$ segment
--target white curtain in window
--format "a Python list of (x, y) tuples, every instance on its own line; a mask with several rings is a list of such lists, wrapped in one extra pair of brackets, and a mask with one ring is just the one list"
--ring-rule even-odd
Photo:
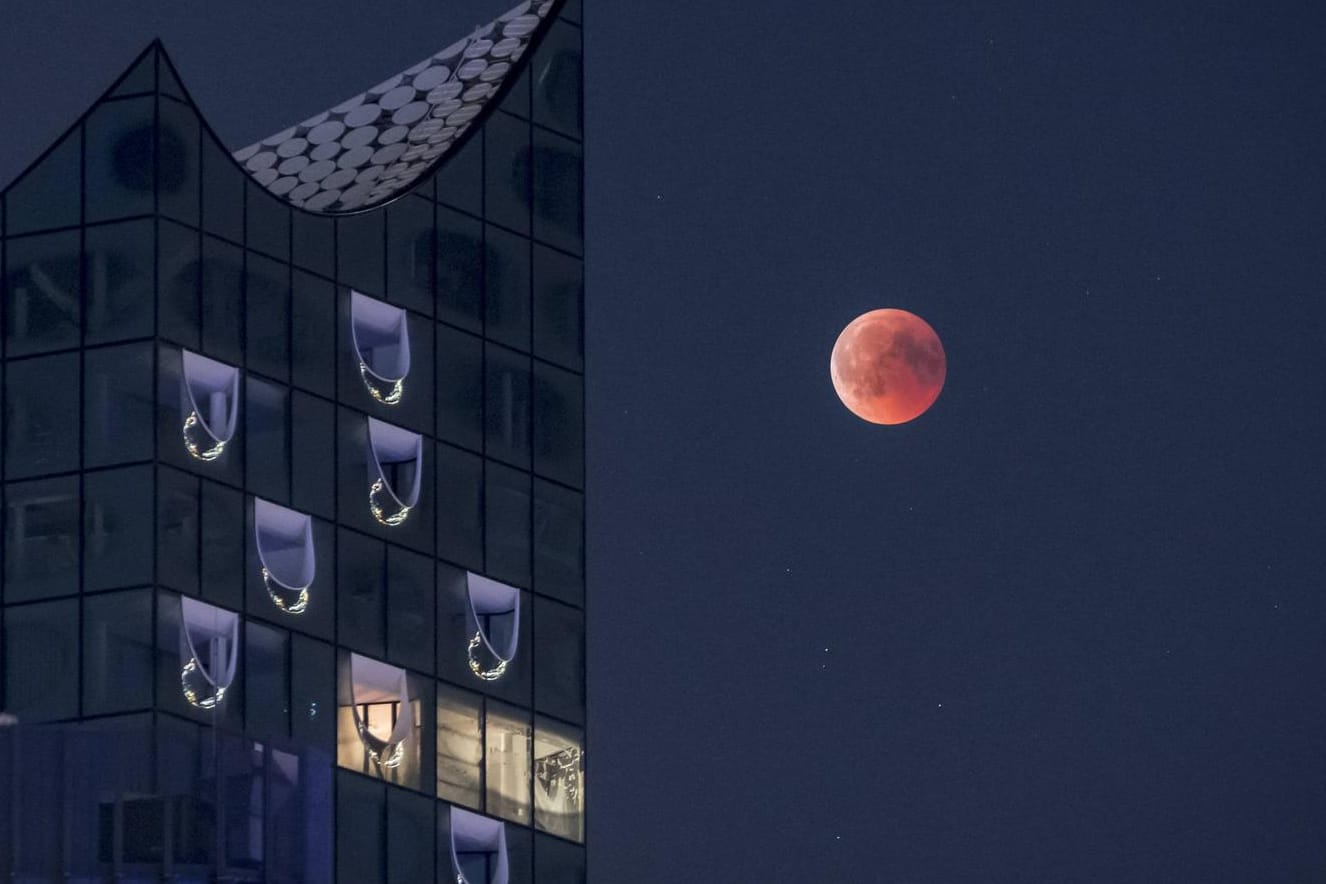
[(405, 380), (410, 370), (410, 346), (406, 311), (352, 290), (351, 297), (351, 333), (361, 375), (368, 391), (374, 399), (388, 405), (398, 404), (403, 396)]
[[(371, 760), (380, 767), (388, 769), (399, 766), (404, 757), (404, 747), (414, 728), (414, 714), (408, 690), (408, 678), (404, 669), (357, 654), (352, 653), (350, 659), (351, 699), (356, 730)], [(397, 709), (395, 722), (387, 733), (374, 732), (360, 707), (394, 703)]]
[(301, 614), (307, 609), (310, 588), (316, 574), (316, 558), (313, 541), (312, 520), (310, 516), (261, 499), (254, 499), (255, 542), (262, 569), (262, 578), (270, 598), (277, 608), (289, 614)]
[(376, 520), (385, 525), (394, 526), (402, 524), (418, 501), (421, 487), (422, 469), (422, 437), (418, 434), (370, 417), (367, 421), (369, 442), (368, 465), (370, 487), (369, 498), (370, 510)]
[[(509, 884), (509, 866), (504, 824), (500, 821), (453, 806), (450, 810), (450, 845), (453, 868), (458, 884)], [(476, 854), (489, 854), (489, 877), (487, 881), (472, 881), (465, 875), (463, 857)]]
[(211, 709), (221, 703), (235, 676), (238, 652), (239, 626), (239, 614), (187, 597), (182, 597), (179, 645), (182, 689), (185, 699), (198, 708)]
[(494, 681), (500, 678), (516, 655), (519, 642), (520, 612), (520, 590), (484, 576), (469, 572), (466, 579), (467, 615), (469, 634), (467, 653), (469, 666), (475, 676), (486, 681)]
[(182, 433), (185, 446), (190, 455), (200, 460), (210, 461), (220, 456), (226, 444), (233, 438), (237, 422), (239, 395), (239, 369), (186, 350), (182, 354), (181, 411), (183, 426)]

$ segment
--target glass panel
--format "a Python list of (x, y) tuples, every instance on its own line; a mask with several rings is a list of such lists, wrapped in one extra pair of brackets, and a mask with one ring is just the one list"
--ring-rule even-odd
[(294, 276), (292, 306), (292, 372), (294, 384), (329, 397), (334, 396), (336, 355), (336, 291), (332, 283), (296, 270)]
[[(377, 777), (412, 789), (433, 788), (434, 770), (433, 742), (435, 723), (433, 683), (407, 674), (407, 688), (403, 693), (400, 678), (404, 670), (364, 657), (342, 652), (338, 704), (338, 765), (372, 777)], [(359, 727), (361, 723), (369, 738), (361, 737)], [(408, 694), (409, 706), (402, 702), (403, 694)]]
[[(241, 647), (231, 647), (228, 625), (234, 612), (225, 608), (206, 608), (194, 614), (203, 618), (204, 624), (193, 623), (197, 659), (187, 649), (181, 654), (182, 601), (188, 598), (160, 590), (157, 595), (156, 663), (157, 701), (159, 707), (195, 720), (216, 725), (219, 729), (242, 730), (243, 722), (245, 664)], [(237, 654), (233, 680), (218, 702), (205, 708), (186, 699), (185, 684), (189, 685), (198, 697), (214, 698), (216, 692), (197, 672), (198, 665), (211, 666), (219, 679), (224, 679), (231, 654)], [(224, 643), (213, 644), (209, 638), (224, 633)], [(205, 627), (214, 623), (219, 629), (210, 636)], [(192, 663), (189, 672), (193, 673), (186, 682), (185, 667)], [(243, 627), (239, 631), (239, 645), (243, 643)]]
[(530, 117), (531, 94), (530, 71), (529, 66), (523, 66), (519, 74), (502, 100), (500, 107), (502, 111), (527, 119)]
[(236, 243), (242, 243), (244, 218), (243, 203), (244, 188), (249, 177), (217, 143), (214, 138), (204, 134), (202, 141), (202, 187), (203, 197), (202, 214), (203, 228)]
[(341, 283), (358, 289), (369, 295), (381, 298), (385, 290), (385, 238), (384, 217), (381, 212), (371, 212), (366, 214), (337, 218), (337, 246), (338, 278)]
[(490, 225), (485, 232), (487, 239), (485, 289), (485, 336), (521, 350), (528, 351), (530, 347), (530, 244), (527, 239), (510, 234)]
[(582, 191), (582, 149), (578, 143), (546, 131), (536, 129), (534, 134), (533, 173), (534, 236), (538, 240), (578, 254), (583, 248), (582, 234), (583, 222)]
[(188, 474), (162, 466), (157, 475), (157, 530), (158, 582), (191, 595), (199, 593), (200, 496), (198, 479)]
[[(9, 235), (39, 230), (76, 225), (80, 223), (81, 180), (80, 165), (80, 128), (76, 128), (40, 160), (37, 165), (12, 184), (6, 192), (7, 231)], [(11, 256), (11, 268), (15, 265)]]
[(430, 558), (393, 546), (388, 547), (387, 563), (388, 573), (387, 637), (388, 657), (391, 662), (419, 671), (432, 672), (434, 660), (434, 561)]
[(283, 261), (289, 260), (291, 238), (290, 233), (290, 210), (284, 201), (273, 196), (264, 189), (251, 182), (248, 186), (246, 206), (246, 246)]
[(489, 700), (486, 721), (486, 813), (526, 825), (530, 823), (530, 775), (531, 731), (527, 712)]
[(161, 335), (195, 350), (199, 347), (201, 274), (200, 237), (196, 232), (164, 220), (159, 223), (159, 318)]
[(153, 469), (150, 464), (133, 467), (88, 473), (84, 477), (84, 589), (88, 591), (149, 583), (153, 580), (152, 548), (154, 525), (152, 502), (154, 498)]
[(247, 694), (246, 707), (248, 732), (257, 736), (283, 738), (288, 734), (290, 713), (288, 698), (290, 675), (287, 664), (288, 634), (283, 630), (272, 628), (249, 621), (245, 626), (244, 687)]
[(241, 570), (246, 559), (244, 553), (249, 536), (245, 530), (246, 524), (244, 498), (241, 493), (214, 482), (203, 480), (201, 487), (202, 515), (201, 519), (202, 595), (211, 602), (231, 608), (239, 608), (242, 602), (244, 582)]
[(437, 452), (438, 488), (437, 492), (438, 510), (437, 554), (462, 566), (481, 571), (483, 567), (483, 527), (482, 514), (483, 462), (479, 457), (449, 446), (438, 444)]
[(296, 741), (331, 752), (336, 740), (335, 655), (331, 645), (295, 634), (292, 639), (291, 708), (291, 734)]
[(476, 625), (470, 613), (466, 571), (442, 564), (438, 566), (437, 585), (438, 610), (437, 671), (440, 677), (505, 701), (525, 706), (531, 703), (531, 675), (533, 659), (530, 637), (533, 618), (529, 593), (519, 592), (519, 618), (487, 617), (483, 623), (493, 644), (506, 650), (511, 626), (518, 624), (514, 655), (497, 678), (488, 680), (475, 673), (474, 666), (491, 673), (496, 660), (482, 648), (472, 647)]
[(243, 364), (242, 336), (243, 331), (242, 288), (244, 274), (242, 250), (211, 237), (204, 237), (202, 251), (202, 340), (205, 355), (233, 365)]
[(280, 503), (289, 503), (290, 464), (289, 435), (287, 422), (288, 392), (286, 388), (247, 377), (246, 382), (246, 408), (244, 424), (247, 431), (246, 441), (247, 487), (256, 494)]
[(4, 668), (6, 695), (6, 711), (16, 716), (20, 722), (30, 723), (77, 716), (79, 690), (78, 603), (76, 598), (55, 602), (6, 608), (4, 623)]
[(585, 848), (538, 833), (535, 844), (537, 882), (541, 884), (586, 884), (586, 871)]
[(528, 470), (530, 463), (530, 379), (531, 363), (529, 357), (494, 345), (486, 345), (485, 414), (485, 454)]
[(536, 721), (534, 744), (534, 770), (535, 826), (540, 829), (580, 843), (584, 838), (585, 781), (583, 762), (583, 732), (578, 729), (540, 717)]
[(417, 884), (433, 880), (433, 867), (435, 827), (434, 822), (434, 803), (431, 798), (397, 790), (388, 790), (388, 881), (392, 884)]
[(387, 211), (388, 257), (386, 297), (390, 302), (431, 316), (433, 312), (433, 283), (435, 234), (432, 203), (423, 198), (411, 195), (394, 203)]
[(534, 409), (533, 432), (534, 466), (536, 472), (572, 486), (581, 487), (584, 481), (584, 425), (582, 380), (580, 376), (537, 362), (534, 368)]
[(578, 493), (535, 478), (534, 485), (534, 588), (539, 593), (552, 596), (575, 605), (584, 605), (584, 560), (583, 497)]
[(537, 597), (534, 602), (535, 706), (538, 710), (571, 721), (583, 723), (585, 716), (585, 671), (584, 616), (580, 611), (553, 601)]
[(477, 451), (482, 449), (483, 381), (482, 340), (445, 325), (437, 324), (437, 435), (444, 439)]
[(83, 645), (83, 715), (93, 715), (147, 708), (152, 705), (153, 650), (152, 643), (152, 590), (142, 589), (85, 597), (84, 602)]
[(436, 176), (436, 194), (438, 201), (477, 215), (482, 212), (483, 148), (482, 132), (476, 132), (465, 143), (459, 152), (447, 158)]
[(71, 353), (7, 363), (5, 382), (5, 469), (8, 479), (75, 470), (79, 462), (77, 422), (79, 393), (78, 354)]
[(289, 379), (289, 318), (291, 307), (290, 269), (287, 265), (250, 253), (247, 262), (247, 288), (245, 298), (247, 313), (246, 336), (247, 366), (251, 369), (283, 381)]
[(159, 105), (159, 140), (158, 203), (160, 212), (165, 216), (178, 219), (194, 226), (199, 226), (200, 192), (200, 125), (197, 115), (192, 108), (172, 101), (161, 101)]
[(478, 333), (482, 330), (482, 315), (481, 311), (484, 252), (481, 224), (476, 220), (440, 206), (437, 210), (436, 281), (438, 318)]
[(80, 254), (79, 233), (73, 231), (8, 240), (6, 247), (6, 329), (7, 353), (10, 357), (77, 346), (79, 342), (80, 307)]
[(384, 874), (386, 822), (384, 785), (340, 771), (337, 777), (337, 867), (338, 879), (363, 884), (385, 884)]
[(369, 656), (380, 658), (384, 656), (385, 639), (384, 606), (386, 594), (385, 577), (385, 549), (382, 543), (354, 532), (342, 529), (338, 534), (337, 561), (337, 582), (339, 641)]
[(315, 216), (304, 212), (292, 212), (292, 260), (299, 267), (316, 272), (325, 277), (333, 277), (335, 269), (334, 259), (335, 253), (335, 223), (333, 219)]
[(153, 212), (155, 199), (154, 143), (155, 137), (155, 98), (145, 97), (102, 103), (93, 110), (86, 122), (85, 167), (86, 221), (92, 222)]
[(533, 315), (534, 353), (540, 357), (575, 370), (581, 370), (583, 366), (583, 268), (580, 261), (544, 246), (536, 245), (534, 249), (534, 300)]
[(87, 468), (150, 459), (153, 455), (153, 438), (152, 345), (148, 342), (85, 351), (84, 436), (84, 464)]
[(499, 111), (489, 117), (484, 127), (485, 143), (485, 214), (488, 219), (519, 233), (526, 234), (530, 233), (530, 128), (528, 123)]
[(291, 398), (292, 418), (292, 504), (295, 509), (316, 514), (330, 519), (335, 517), (335, 466), (334, 449), (335, 437), (334, 406), (324, 400), (295, 391)]
[(72, 593), (78, 591), (80, 503), (77, 477), (69, 476), (57, 479), (11, 484), (6, 487), (5, 552), (4, 561), (6, 603)]
[(540, 44), (532, 68), (535, 86), (533, 102), (535, 122), (576, 138), (581, 137), (582, 125), (582, 70), (580, 30), (563, 22), (555, 22)]
[(88, 228), (85, 242), (86, 282), (86, 343), (93, 344), (152, 336), (154, 285), (153, 249), (153, 223), (150, 219)]
[(520, 586), (529, 586), (530, 573), (530, 478), (527, 474), (491, 462), (486, 465), (486, 572), (494, 578)]
[(481, 767), (483, 759), (483, 745), (481, 724), (482, 700), (480, 696), (439, 683), (437, 687), (437, 796), (447, 801), (479, 810), (481, 797)]

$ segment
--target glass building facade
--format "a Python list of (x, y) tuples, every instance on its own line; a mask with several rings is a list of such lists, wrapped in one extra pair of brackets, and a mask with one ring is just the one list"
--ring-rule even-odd
[(354, 213), (322, 214), (284, 199), (218, 143), (157, 45), (149, 49), (86, 115), (0, 197), (3, 592), (0, 610), (0, 877), (21, 881), (533, 882), (585, 881), (585, 650), (581, 36), (579, 3), (552, 3), (522, 58), (463, 139), (399, 195)]

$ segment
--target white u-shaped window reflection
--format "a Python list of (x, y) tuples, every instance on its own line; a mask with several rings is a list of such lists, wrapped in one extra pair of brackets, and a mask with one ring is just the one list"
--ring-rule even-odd
[(467, 619), (470, 634), (467, 650), (469, 668), (475, 676), (486, 681), (494, 681), (502, 677), (518, 651), (520, 624), (520, 590), (487, 577), (468, 572), (466, 577)]
[(352, 290), (351, 297), (351, 333), (361, 376), (370, 395), (376, 400), (388, 405), (398, 404), (403, 396), (405, 381), (411, 366), (407, 311)]
[(355, 728), (368, 756), (380, 770), (392, 769), (400, 765), (405, 756), (405, 745), (414, 728), (414, 713), (408, 690), (408, 678), (404, 669), (353, 653), (350, 658), (351, 698)]
[(261, 565), (263, 583), (273, 603), (281, 610), (289, 614), (302, 614), (307, 608), (309, 601), (309, 589), (316, 574), (316, 560), (310, 516), (261, 499), (254, 499), (255, 544)]
[(504, 823), (457, 807), (451, 807), (449, 824), (451, 858), (457, 884), (509, 884), (509, 865)]
[(233, 438), (237, 424), (239, 393), (239, 369), (185, 350), (182, 354), (181, 411), (183, 422), (182, 432), (184, 444), (190, 455), (199, 460), (210, 461), (220, 456), (226, 444)]
[(221, 703), (235, 676), (238, 651), (239, 615), (192, 598), (182, 596), (179, 642), (182, 692), (188, 702), (197, 708), (212, 709)]
[(370, 486), (369, 497), (370, 510), (375, 519), (384, 525), (395, 526), (402, 524), (418, 501), (421, 487), (422, 469), (422, 437), (415, 433), (370, 417), (368, 421), (369, 450), (368, 465)]

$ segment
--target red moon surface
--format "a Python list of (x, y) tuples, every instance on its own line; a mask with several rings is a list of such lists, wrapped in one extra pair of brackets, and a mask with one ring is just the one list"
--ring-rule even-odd
[(856, 318), (840, 334), (833, 348), (830, 368), (833, 385), (843, 404), (861, 419), (877, 424), (894, 425), (911, 421), (929, 409), (941, 392), (946, 376), (946, 357), (938, 335), (924, 320), (905, 310), (889, 308), (870, 311)]

